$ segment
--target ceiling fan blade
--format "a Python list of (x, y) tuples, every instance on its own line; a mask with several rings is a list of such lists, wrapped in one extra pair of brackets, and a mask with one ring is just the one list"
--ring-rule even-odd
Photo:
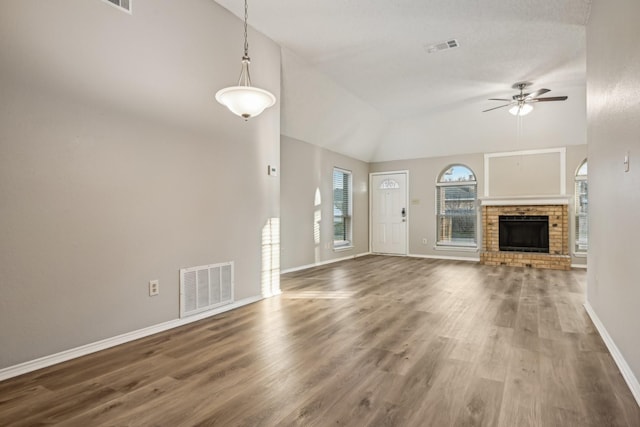
[(486, 112), (497, 109), (509, 106), (510, 106), (514, 103), (510, 103), (508, 104), (507, 104), (495, 107), (485, 110), (482, 111), (485, 112)]
[(569, 96), (556, 96), (558, 97), (554, 97), (536, 98), (528, 100), (528, 102), (539, 102), (558, 101), (563, 101), (569, 98), (567, 97)]
[(551, 91), (548, 89), (544, 89), (544, 88), (533, 92), (527, 95), (526, 96), (524, 99), (527, 100), (534, 98), (535, 98), (540, 95), (544, 94)]
[(512, 99), (508, 99), (494, 98), (490, 98), (489, 100), (503, 101), (508, 102), (512, 102)]

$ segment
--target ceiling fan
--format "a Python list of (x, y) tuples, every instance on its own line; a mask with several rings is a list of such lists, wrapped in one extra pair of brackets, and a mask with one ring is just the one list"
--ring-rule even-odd
[(489, 100), (504, 101), (509, 103), (485, 110), (482, 112), (487, 112), (493, 110), (506, 107), (510, 107), (509, 112), (514, 115), (523, 116), (531, 112), (533, 109), (532, 103), (554, 101), (563, 101), (569, 98), (566, 96), (548, 97), (540, 98), (539, 96), (550, 91), (549, 89), (540, 89), (530, 93), (524, 93), (524, 90), (533, 84), (530, 82), (518, 82), (511, 86), (514, 89), (519, 89), (520, 93), (512, 96), (512, 99), (493, 98)]

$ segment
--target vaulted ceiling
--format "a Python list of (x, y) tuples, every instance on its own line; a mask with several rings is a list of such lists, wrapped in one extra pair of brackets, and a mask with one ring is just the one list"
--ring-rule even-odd
[[(590, 9), (590, 0), (522, 0), (518, 1), (488, 0), (284, 0), (275, 1), (249, 0), (249, 24), (283, 47), (282, 129), (284, 134), (368, 161), (375, 161), (477, 152), (507, 151), (586, 143), (585, 96), (585, 28)], [(547, 96), (569, 95), (567, 101), (536, 104), (533, 113), (520, 119), (509, 114), (506, 108), (483, 113), (487, 109), (502, 104), (487, 98), (509, 98), (518, 91), (510, 87), (517, 81), (532, 81), (532, 89), (547, 88), (552, 90)], [(332, 118), (333, 125), (323, 119), (336, 115), (331, 106), (321, 103), (327, 85), (304, 84), (319, 76), (335, 85), (342, 97), (333, 97), (333, 105), (338, 112), (343, 101), (353, 110)], [(215, 0), (240, 18), (244, 15), (243, 0)], [(460, 47), (429, 53), (427, 47), (454, 39)], [(334, 126), (342, 131), (338, 134), (327, 128)]]

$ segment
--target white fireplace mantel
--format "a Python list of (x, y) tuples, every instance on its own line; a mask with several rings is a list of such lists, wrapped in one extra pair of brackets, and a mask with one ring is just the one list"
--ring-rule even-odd
[(544, 196), (518, 196), (496, 197), (489, 197), (479, 198), (480, 206), (509, 206), (532, 205), (568, 205), (569, 203), (570, 197), (563, 195), (546, 195)]

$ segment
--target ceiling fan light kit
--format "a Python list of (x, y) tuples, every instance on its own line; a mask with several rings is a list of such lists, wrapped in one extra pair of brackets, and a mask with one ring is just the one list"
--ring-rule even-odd
[(509, 109), (509, 113), (510, 113), (515, 116), (524, 116), (528, 114), (533, 110), (533, 106), (530, 104), (524, 103), (520, 103), (516, 105), (515, 105)]
[(252, 86), (249, 69), (250, 59), (248, 53), (247, 27), (248, 13), (247, 0), (245, 0), (244, 31), (244, 54), (242, 58), (241, 72), (238, 85), (224, 88), (220, 90), (216, 93), (215, 98), (220, 104), (224, 105), (233, 113), (247, 120), (260, 114), (266, 109), (274, 105), (276, 101), (275, 96), (266, 90)]
[(490, 100), (507, 102), (509, 103), (485, 110), (482, 112), (487, 112), (493, 110), (510, 106), (509, 111), (513, 116), (523, 116), (529, 114), (533, 109), (532, 103), (554, 101), (563, 101), (569, 98), (567, 96), (549, 97), (540, 98), (539, 96), (551, 91), (548, 89), (540, 89), (530, 93), (524, 93), (524, 89), (525, 89), (533, 84), (530, 82), (516, 82), (511, 88), (520, 90), (519, 94), (513, 95), (512, 100), (500, 98), (491, 98)]

